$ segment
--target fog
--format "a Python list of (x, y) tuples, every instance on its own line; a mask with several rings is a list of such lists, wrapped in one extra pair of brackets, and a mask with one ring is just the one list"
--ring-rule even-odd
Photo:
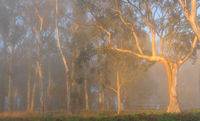
[[(193, 5), (188, 1), (185, 3), (189, 11), (191, 20), (187, 18), (187, 12), (184, 12), (181, 2), (164, 0), (153, 1), (127, 0), (100, 0), (98, 1), (90, 0), (0, 0), (0, 112), (65, 112), (69, 113), (90, 112), (123, 112), (155, 110), (159, 111), (178, 112), (192, 110), (196, 110), (200, 108), (200, 49), (199, 37), (200, 30), (198, 25), (200, 21), (199, 12), (195, 12), (200, 9)], [(199, 1), (195, 4), (199, 6)]]

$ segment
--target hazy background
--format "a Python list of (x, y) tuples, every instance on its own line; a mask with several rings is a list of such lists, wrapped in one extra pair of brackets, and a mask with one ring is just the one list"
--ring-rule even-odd
[[(40, 111), (44, 112), (55, 111), (69, 111), (73, 113), (83, 111), (116, 111), (119, 106), (117, 97), (120, 97), (122, 111), (142, 110), (166, 110), (169, 103), (167, 74), (162, 63), (158, 62), (153, 62), (143, 59), (138, 58), (133, 55), (112, 50), (108, 48), (114, 47), (138, 52), (135, 40), (129, 28), (122, 23), (117, 13), (112, 11), (110, 8), (120, 9), (126, 20), (130, 22), (134, 27), (140, 41), (140, 46), (146, 55), (151, 56), (152, 46), (152, 37), (148, 28), (135, 8), (129, 7), (131, 5), (121, 0), (102, 0), (98, 1), (88, 0), (58, 0), (57, 5), (55, 0), (0, 0), (0, 112), (31, 111)], [(166, 1), (158, 0), (159, 3), (168, 8), (171, 14), (167, 16), (165, 22), (159, 15), (165, 10), (156, 3), (157, 10), (154, 23), (159, 32), (164, 31), (164, 51), (163, 57), (167, 57), (176, 63), (178, 59), (185, 57), (190, 50), (192, 41), (195, 35), (184, 17), (181, 7), (177, 1)], [(181, 109), (186, 110), (200, 109), (200, 61), (199, 52), (200, 43), (198, 41), (193, 53), (189, 59), (180, 67), (177, 75), (178, 85), (177, 83), (178, 99)], [(156, 51), (158, 55), (161, 48), (161, 41), (156, 33)], [(118, 81), (121, 85), (120, 92), (120, 96), (116, 93), (118, 89), (117, 85)], [(136, 5), (146, 5), (138, 0), (132, 2)], [(105, 29), (112, 34), (110, 45), (108, 35)], [(148, 17), (149, 10), (144, 9), (143, 12)], [(198, 11), (197, 16), (197, 24), (200, 20)], [(171, 56), (166, 50), (171, 48)], [(150, 0), (149, 5), (153, 5), (154, 1)], [(61, 42), (59, 48), (58, 38)], [(64, 59), (67, 66), (64, 66)], [(58, 8), (56, 13), (56, 4)]]

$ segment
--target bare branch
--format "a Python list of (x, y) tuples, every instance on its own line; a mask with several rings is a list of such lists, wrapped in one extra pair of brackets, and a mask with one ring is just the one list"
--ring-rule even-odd
[(151, 11), (151, 15), (152, 21), (151, 22), (147, 20), (149, 19), (145, 18), (147, 17), (145, 16), (144, 15), (139, 7), (136, 6), (129, 1), (131, 0), (128, 0), (128, 3), (134, 7), (138, 10), (145, 24), (146, 24), (150, 31), (152, 36), (152, 56), (156, 56), (156, 52), (155, 39), (155, 32), (153, 30), (155, 29), (153, 25), (153, 22), (154, 20), (152, 15), (152, 11), (148, 4), (147, 4), (150, 11)]
[(38, 9), (36, 8), (35, 7), (35, 12), (38, 17), (40, 21), (40, 32), (42, 30), (43, 24), (43, 19), (39, 13)]
[(133, 35), (136, 41), (136, 45), (138, 50), (140, 54), (143, 54), (143, 52), (139, 44), (139, 41), (137, 36), (135, 32), (132, 32)]
[(164, 46), (164, 40), (161, 36), (160, 38), (161, 40), (161, 47), (160, 52), (160, 56), (163, 56)]
[(127, 53), (138, 57), (144, 59), (151, 61), (161, 61), (165, 58), (164, 57), (158, 56), (152, 56), (144, 55), (137, 53), (134, 52), (130, 50), (121, 49), (117, 48), (109, 48), (109, 49), (124, 53)]
[(187, 9), (187, 2), (185, 0), (185, 4), (181, 1), (183, 0), (178, 0), (184, 12), (184, 14), (187, 20), (190, 20), (190, 16)]
[(191, 6), (191, 10), (190, 15), (191, 13), (190, 17), (192, 20), (192, 21), (196, 23), (197, 10), (196, 5), (196, 0), (192, 0)]
[(115, 93), (117, 93), (117, 90), (115, 88), (108, 86), (103, 82), (102, 83), (106, 88), (111, 90)]
[(106, 32), (106, 33), (108, 36), (109, 46), (111, 43), (111, 32), (110, 32), (102, 26), (101, 25), (97, 25), (99, 28), (105, 32)]
[(64, 65), (66, 73), (68, 73), (69, 69), (68, 70), (67, 62), (62, 50), (59, 36), (59, 32), (57, 22), (58, 20), (57, 19), (58, 9), (58, 5), (57, 4), (58, 0), (56, 0), (56, 24), (55, 22), (56, 26), (56, 31), (57, 39), (57, 43), (60, 54), (61, 54)]
[(111, 87), (106, 87), (109, 89), (116, 93), (117, 93), (117, 90)]
[(197, 41), (197, 36), (195, 36), (193, 41), (191, 49), (187, 56), (185, 56), (182, 60), (178, 61), (178, 65), (182, 65), (187, 59), (188, 61), (188, 59), (192, 54), (196, 45)]
[(135, 39), (137, 48), (140, 54), (143, 54), (143, 52), (139, 44), (139, 41), (137, 36), (132, 25), (131, 24), (131, 23), (126, 22), (121, 12), (121, 11), (114, 9), (111, 8), (111, 10), (112, 10), (119, 13), (120, 20), (121, 20), (124, 25), (131, 29), (133, 35)]

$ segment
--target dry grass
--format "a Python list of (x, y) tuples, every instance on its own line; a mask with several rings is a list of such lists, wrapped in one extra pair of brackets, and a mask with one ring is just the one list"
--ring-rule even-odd
[[(117, 116), (116, 112), (114, 111), (105, 112), (93, 111), (87, 111), (89, 112), (81, 111), (77, 112), (72, 114), (73, 113), (69, 113), (62, 111), (48, 112), (42, 113), (38, 111), (30, 112), (24, 112), (20, 111), (22, 112), (6, 112), (0, 113), (0, 118), (19, 118), (23, 117), (23, 118), (40, 117), (45, 117), (49, 116), (58, 117), (81, 117), (85, 118), (92, 117), (101, 117), (103, 116), (108, 117)], [(125, 111), (121, 112), (120, 116), (121, 115), (132, 115), (144, 113), (147, 114), (160, 114), (165, 113), (165, 111), (155, 110), (138, 110), (134, 111)]]
[(164, 121), (161, 119), (165, 119), (165, 121), (171, 120), (178, 121), (182, 120), (187, 121), (190, 119), (193, 119), (190, 121), (196, 120), (200, 120), (200, 112), (199, 110), (193, 111), (184, 112), (180, 114), (169, 114), (164, 111), (152, 110), (139, 110), (135, 111), (125, 111), (120, 113), (122, 114), (118, 115), (117, 115), (115, 111), (109, 112), (99, 112), (95, 111), (87, 112), (83, 111), (77, 112), (74, 114), (68, 113), (63, 111), (51, 112), (47, 112), (43, 113), (39, 112), (14, 112), (8, 113), (10, 112), (0, 113), (0, 121), (72, 121), (107, 121), (109, 118), (109, 121), (137, 121), (142, 120), (147, 121), (156, 120)]

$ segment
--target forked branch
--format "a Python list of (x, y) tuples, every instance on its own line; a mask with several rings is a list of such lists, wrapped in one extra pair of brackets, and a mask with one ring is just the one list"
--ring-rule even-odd
[(178, 60), (178, 65), (182, 65), (187, 59), (188, 61), (188, 59), (192, 54), (196, 45), (197, 41), (197, 37), (195, 36), (193, 41), (192, 46), (189, 53), (182, 59), (179, 61)]
[(118, 13), (118, 14), (120, 18), (120, 19), (125, 26), (129, 28), (131, 29), (129, 30), (131, 30), (133, 35), (135, 39), (137, 48), (140, 54), (143, 54), (143, 52), (141, 48), (139, 43), (138, 36), (137, 36), (135, 31), (134, 30), (133, 25), (132, 27), (131, 23), (127, 22), (124, 18), (120, 10), (118, 10), (111, 8), (111, 10), (112, 10)]

